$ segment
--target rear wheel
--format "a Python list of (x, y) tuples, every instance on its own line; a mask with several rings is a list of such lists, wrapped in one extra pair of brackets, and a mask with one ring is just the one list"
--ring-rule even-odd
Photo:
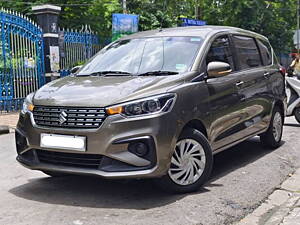
[(262, 142), (263, 146), (270, 148), (276, 148), (280, 146), (282, 136), (283, 126), (283, 116), (281, 111), (279, 107), (276, 106), (273, 111), (273, 112), (270, 124), (268, 129), (265, 133), (260, 136), (261, 144)]
[(296, 108), (294, 112), (295, 119), (296, 119), (299, 124), (300, 122), (300, 107), (298, 108)]
[(171, 163), (167, 175), (157, 180), (157, 184), (163, 189), (169, 192), (178, 193), (185, 193), (194, 191), (198, 190), (201, 186), (209, 177), (212, 169), (213, 163), (213, 158), (211, 149), (209, 144), (206, 138), (203, 134), (196, 130), (191, 128), (187, 128), (189, 129), (184, 130), (177, 141), (176, 146), (171, 159)]

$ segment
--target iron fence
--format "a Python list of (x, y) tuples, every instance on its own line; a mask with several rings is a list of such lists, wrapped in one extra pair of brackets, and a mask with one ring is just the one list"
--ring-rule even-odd
[(68, 30), (70, 29), (65, 30), (63, 29), (59, 31), (60, 58), (60, 75), (65, 76), (70, 74), (70, 69), (75, 66), (84, 64), (87, 60), (97, 53), (102, 47), (98, 35), (92, 31), (88, 25), (84, 25), (81, 30)]
[(3, 9), (0, 10), (0, 111), (10, 111), (17, 110), (22, 106), (23, 100), (28, 94), (37, 90), (45, 82), (43, 46), (42, 32), (41, 28), (30, 19), (16, 12)]
[[(17, 12), (7, 10), (2, 8), (0, 11), (0, 112), (7, 111), (12, 111), (19, 110), (22, 106), (24, 98), (30, 93), (35, 91), (45, 84), (45, 67), (44, 54), (43, 31), (36, 23), (29, 18)], [(98, 35), (86, 24), (81, 30), (63, 29), (59, 29), (60, 68), (60, 75), (65, 76), (70, 74), (70, 69), (75, 66), (84, 64), (90, 58), (98, 52), (102, 47), (110, 42), (110, 39), (103, 39), (101, 43)]]

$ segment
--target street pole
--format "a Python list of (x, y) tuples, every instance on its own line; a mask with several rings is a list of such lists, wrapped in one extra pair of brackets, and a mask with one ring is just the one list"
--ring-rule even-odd
[(126, 0), (122, 0), (123, 14), (126, 14), (127, 12)]
[(200, 11), (199, 1), (197, 0), (195, 0), (195, 19), (198, 20), (200, 16), (199, 17)]
[(300, 0), (298, 0), (297, 7), (297, 45), (296, 43), (297, 51), (297, 55), (299, 55), (299, 16), (300, 4)]
[(195, 0), (195, 19), (197, 19), (198, 13), (197, 0)]
[(201, 2), (199, 0), (195, 0), (195, 19), (197, 20), (201, 19), (202, 15), (202, 13)]

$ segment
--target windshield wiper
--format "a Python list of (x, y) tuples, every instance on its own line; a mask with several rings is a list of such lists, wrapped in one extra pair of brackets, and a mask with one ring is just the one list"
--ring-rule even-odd
[(88, 74), (77, 74), (77, 76), (100, 76), (115, 75), (132, 75), (131, 73), (123, 71), (97, 71), (99, 72), (95, 72)]
[(157, 76), (170, 75), (174, 75), (178, 74), (178, 72), (172, 71), (163, 71), (157, 70), (159, 71), (151, 71), (139, 74), (137, 75), (140, 76)]

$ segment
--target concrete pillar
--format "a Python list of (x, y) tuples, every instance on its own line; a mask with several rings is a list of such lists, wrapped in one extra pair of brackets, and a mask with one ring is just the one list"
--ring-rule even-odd
[(43, 32), (44, 42), (45, 68), (46, 76), (46, 82), (59, 77), (59, 63), (58, 27), (58, 18), (61, 11), (61, 7), (47, 4), (43, 5), (33, 6), (32, 10), (36, 16), (38, 25), (42, 28)]

